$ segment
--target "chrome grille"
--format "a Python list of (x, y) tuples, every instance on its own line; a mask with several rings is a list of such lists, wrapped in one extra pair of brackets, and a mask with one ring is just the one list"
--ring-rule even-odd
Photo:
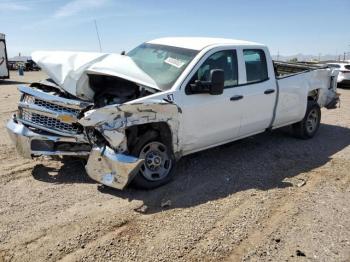
[[(62, 135), (79, 135), (83, 133), (83, 127), (74, 121), (82, 110), (75, 107), (70, 104), (79, 104), (80, 101), (74, 100), (69, 100), (43, 92), (38, 92), (33, 89), (24, 88), (21, 90), (28, 91), (23, 93), (19, 107), (19, 120), (26, 124), (40, 129), (41, 128), (46, 131)], [(67, 103), (67, 107), (63, 104), (61, 103)], [(31, 95), (30, 92), (36, 93)], [(83, 109), (84, 104), (81, 104)]]
[(59, 113), (71, 113), (76, 115), (79, 114), (80, 111), (79, 110), (65, 107), (42, 100), (34, 97), (30, 95), (27, 95), (25, 94), (22, 101), (25, 102), (37, 105), (43, 107), (47, 109), (52, 110)]
[(28, 111), (26, 109), (22, 109), (20, 112), (21, 118), (23, 120), (34, 124), (40, 126), (50, 129), (53, 129), (57, 131), (68, 133), (77, 133), (81, 130), (80, 129), (79, 127), (73, 124), (64, 123), (54, 118), (49, 117)]

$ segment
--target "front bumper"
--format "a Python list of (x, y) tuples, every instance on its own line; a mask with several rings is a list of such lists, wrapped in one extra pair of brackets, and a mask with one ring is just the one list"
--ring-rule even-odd
[(88, 147), (86, 144), (77, 142), (76, 138), (72, 137), (57, 136), (49, 134), (42, 132), (35, 132), (30, 129), (18, 121), (14, 118), (9, 120), (6, 127), (9, 134), (19, 154), (25, 158), (31, 158), (35, 156), (48, 155), (52, 156), (55, 155), (89, 156), (90, 150), (85, 150), (65, 151), (57, 150), (58, 146), (66, 145), (66, 147), (74, 146), (79, 147), (79, 146), (87, 148)]
[(144, 162), (144, 160), (131, 156), (123, 154), (117, 153), (112, 149), (107, 146), (105, 147), (94, 147), (91, 151), (88, 162), (85, 168), (88, 174), (92, 179), (101, 183), (107, 186), (112, 187), (118, 189), (122, 189), (127, 186), (137, 173)]
[[(8, 121), (7, 128), (9, 134), (19, 154), (25, 158), (31, 158), (36, 156), (47, 155), (51, 156), (56, 155), (89, 156), (86, 168), (87, 174), (94, 180), (110, 187), (118, 189), (122, 189), (127, 186), (137, 173), (144, 160), (131, 156), (114, 152), (114, 150), (108, 147), (103, 148), (95, 147), (87, 151), (59, 151), (55, 150), (55, 144), (62, 143), (72, 143), (72, 148), (85, 144), (78, 143), (74, 137), (67, 137), (36, 133), (15, 119), (15, 118)], [(47, 146), (42, 150), (37, 150), (37, 145), (39, 141), (42, 146)]]

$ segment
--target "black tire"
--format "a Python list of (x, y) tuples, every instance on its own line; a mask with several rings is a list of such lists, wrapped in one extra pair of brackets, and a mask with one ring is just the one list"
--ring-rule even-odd
[[(132, 185), (137, 188), (144, 189), (153, 189), (161, 186), (169, 182), (173, 177), (175, 173), (175, 165), (176, 163), (174, 155), (171, 149), (171, 146), (166, 144), (165, 142), (161, 141), (159, 134), (155, 131), (148, 131), (140, 137), (136, 143), (131, 150), (131, 154), (139, 158), (145, 146), (150, 144), (150, 143), (159, 145), (162, 144), (166, 148), (164, 152), (169, 158), (171, 162), (170, 166), (169, 171), (166, 176), (153, 180), (148, 179), (142, 170), (148, 169), (146, 163), (140, 168), (140, 170), (133, 180)], [(163, 159), (161, 162), (163, 163)]]
[(319, 105), (314, 101), (308, 101), (307, 108), (304, 118), (299, 122), (292, 125), (294, 137), (295, 136), (298, 138), (305, 139), (309, 139), (315, 136), (319, 128), (321, 117), (321, 111)]

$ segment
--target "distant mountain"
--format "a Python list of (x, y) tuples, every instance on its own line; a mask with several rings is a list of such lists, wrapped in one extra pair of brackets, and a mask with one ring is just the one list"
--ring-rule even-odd
[[(278, 55), (272, 55), (272, 56), (274, 60), (287, 61), (297, 58), (298, 61), (308, 61), (306, 62), (313, 61), (338, 61), (339, 57), (339, 55), (330, 55), (330, 54), (318, 56), (319, 55), (311, 55), (298, 54), (289, 56)], [(343, 57), (341, 54), (340, 57), (341, 61), (343, 58)]]

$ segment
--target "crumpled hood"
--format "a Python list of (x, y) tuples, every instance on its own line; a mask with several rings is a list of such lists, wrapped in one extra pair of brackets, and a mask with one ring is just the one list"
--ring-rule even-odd
[(48, 75), (52, 79), (63, 89), (69, 93), (80, 98), (91, 100), (94, 94), (90, 87), (87, 74), (98, 74), (114, 76), (122, 78), (139, 84), (160, 90), (155, 81), (136, 65), (130, 57), (124, 55), (86, 52), (46, 51), (37, 51), (32, 54), (32, 58)]

